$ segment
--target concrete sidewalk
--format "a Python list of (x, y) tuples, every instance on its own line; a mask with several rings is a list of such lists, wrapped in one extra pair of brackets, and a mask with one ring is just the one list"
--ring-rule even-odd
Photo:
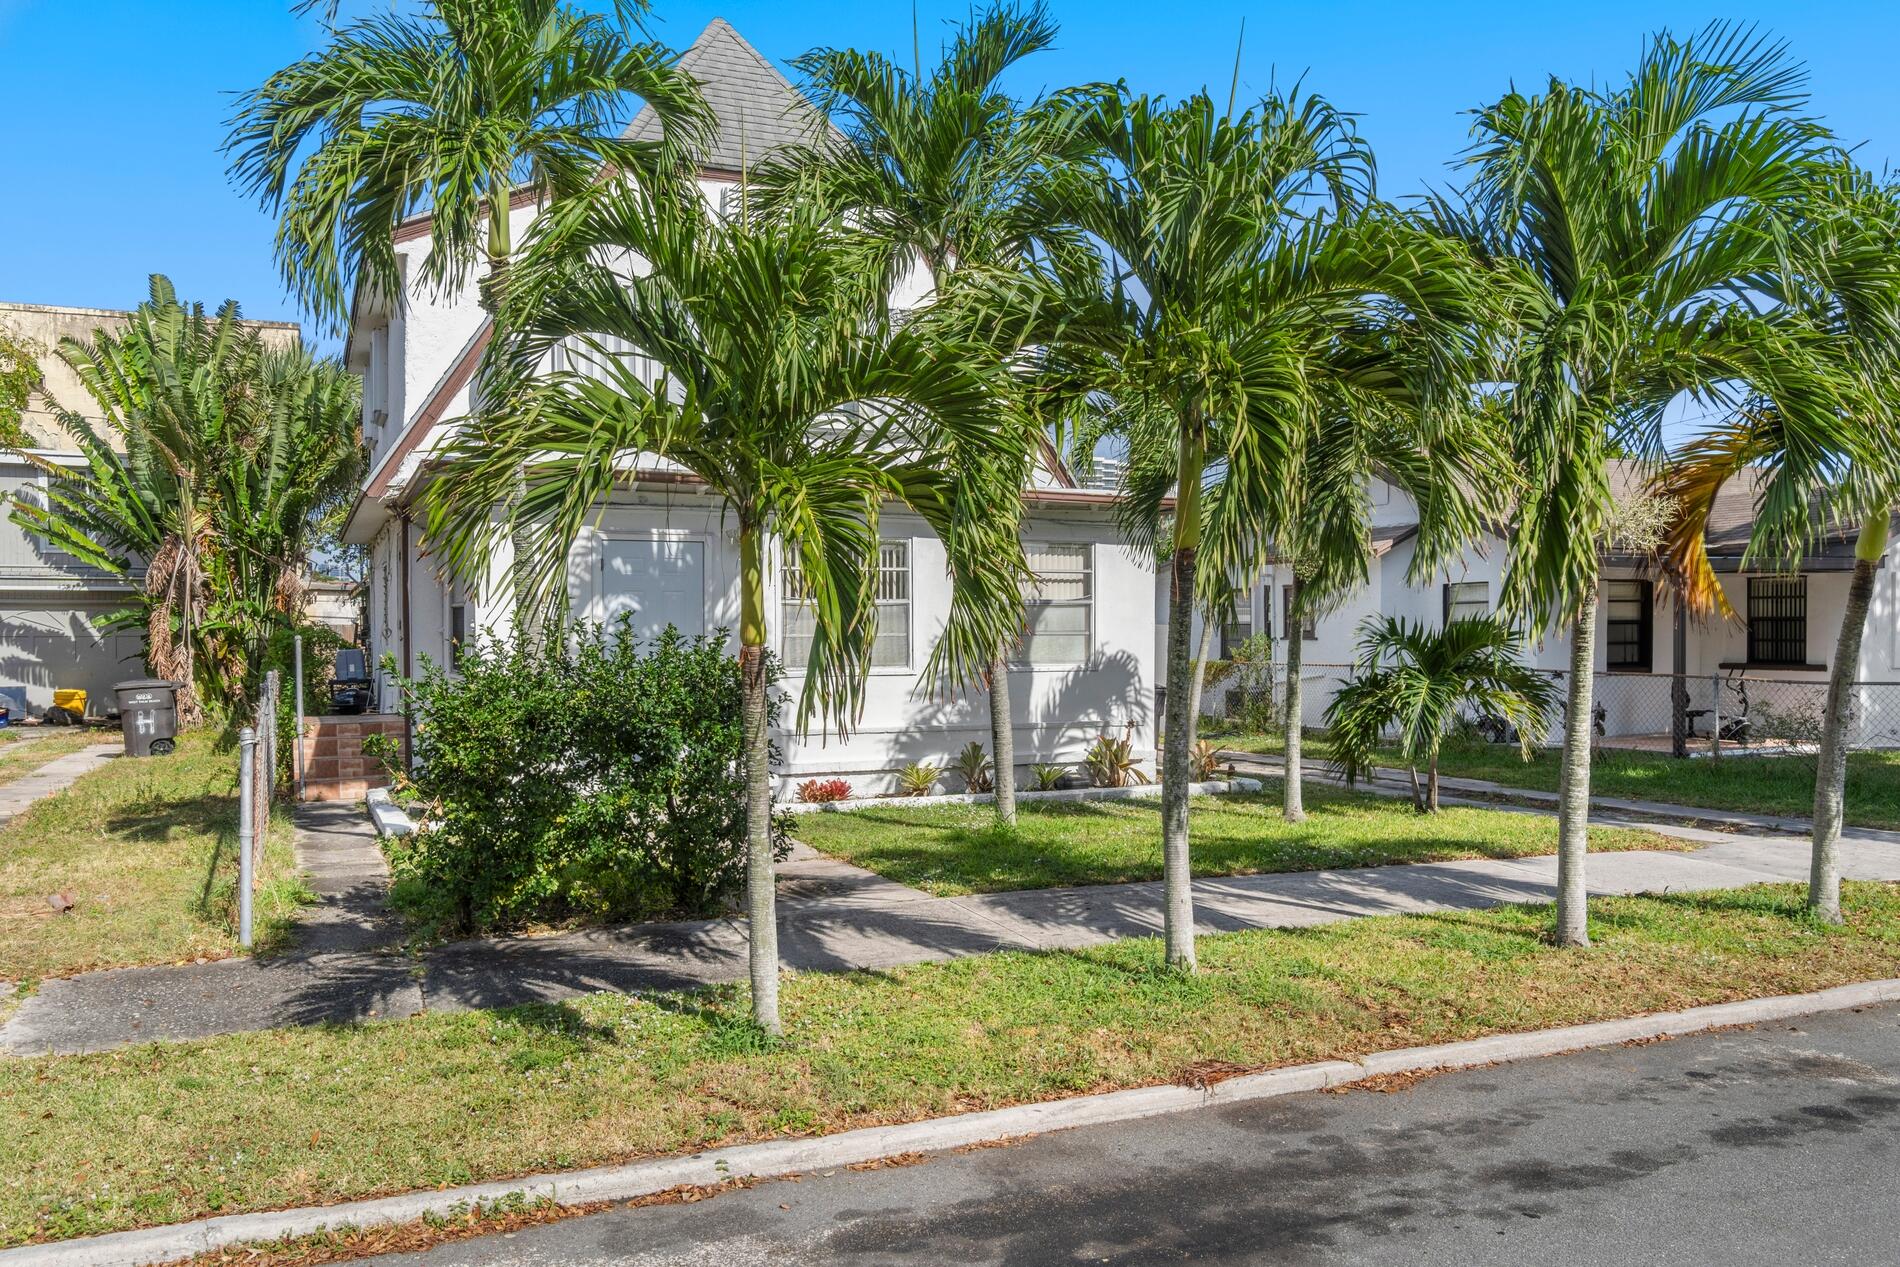
[[(552, 936), (485, 939), (445, 945), (415, 959), (399, 952), (388, 917), (350, 905), (347, 884), (324, 933), (293, 954), (270, 960), (235, 959), (200, 965), (116, 970), (45, 982), (0, 1032), (0, 1051), (18, 1054), (96, 1050), (156, 1039), (181, 1039), (302, 1024), (336, 1023), (563, 999), (590, 992), (688, 988), (744, 978), (747, 935), (742, 921), (724, 919), (593, 929)], [(1157, 882), (935, 898), (806, 850), (785, 864), (779, 943), (785, 966), (802, 971), (877, 969), (998, 951), (1075, 948), (1160, 933), (1161, 885)], [(1203, 879), (1194, 884), (1198, 932), (1306, 927), (1366, 916), (1479, 909), (1506, 903), (1554, 901), (1556, 859), (1546, 856)], [(1679, 826), (1662, 830), (1702, 843), (1692, 853), (1622, 852), (1593, 855), (1588, 868), (1592, 894), (1722, 889), (1805, 878), (1808, 858), (1804, 840), (1729, 836)], [(299, 810), (306, 858), (320, 848), (367, 866), (371, 831), (361, 815), (326, 806)], [(1853, 879), (1900, 879), (1900, 844), (1854, 839), (1843, 843), (1844, 872)]]
[(55, 758), (33, 771), (0, 787), (0, 827), (26, 810), (38, 801), (62, 792), (82, 776), (103, 766), (123, 752), (123, 740), (114, 739)]

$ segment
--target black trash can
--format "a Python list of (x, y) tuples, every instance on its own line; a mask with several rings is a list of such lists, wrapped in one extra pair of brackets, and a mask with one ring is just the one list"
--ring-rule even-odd
[(165, 755), (174, 751), (176, 731), (176, 692), (178, 684), (169, 680), (144, 679), (117, 683), (114, 687), (122, 725), (125, 753), (129, 756)]

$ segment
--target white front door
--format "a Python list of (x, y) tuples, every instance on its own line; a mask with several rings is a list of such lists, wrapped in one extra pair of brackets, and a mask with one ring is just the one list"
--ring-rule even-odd
[(669, 623), (689, 637), (705, 634), (704, 542), (672, 539), (646, 540), (608, 540), (602, 541), (599, 611), (610, 626), (624, 614), (631, 615), (630, 628), (639, 639), (655, 638)]

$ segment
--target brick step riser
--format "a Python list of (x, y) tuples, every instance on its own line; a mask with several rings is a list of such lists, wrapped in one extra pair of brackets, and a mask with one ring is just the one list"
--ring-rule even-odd
[(366, 778), (343, 778), (323, 780), (306, 780), (304, 800), (309, 801), (353, 801), (363, 799), (369, 789), (389, 786), (387, 779), (379, 775)]

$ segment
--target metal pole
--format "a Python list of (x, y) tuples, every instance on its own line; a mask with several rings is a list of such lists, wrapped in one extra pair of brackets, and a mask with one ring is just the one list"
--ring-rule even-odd
[(295, 800), (302, 801), (305, 783), (304, 760), (302, 746), (304, 734), (304, 689), (302, 645), (301, 635), (295, 635), (293, 641), (293, 661), (295, 702), (294, 760), (295, 782)]
[(253, 848), (254, 844), (253, 803), (255, 798), (253, 761), (257, 744), (257, 736), (254, 727), (245, 727), (239, 733), (239, 823), (238, 846), (240, 866), (239, 889), (239, 940), (242, 947), (249, 948), (252, 943), (253, 901)]
[(1712, 698), (1711, 713), (1712, 719), (1711, 742), (1711, 758), (1719, 758), (1721, 743), (1722, 717), (1720, 698), (1721, 681), (1719, 671), (1712, 671), (1710, 677)]

